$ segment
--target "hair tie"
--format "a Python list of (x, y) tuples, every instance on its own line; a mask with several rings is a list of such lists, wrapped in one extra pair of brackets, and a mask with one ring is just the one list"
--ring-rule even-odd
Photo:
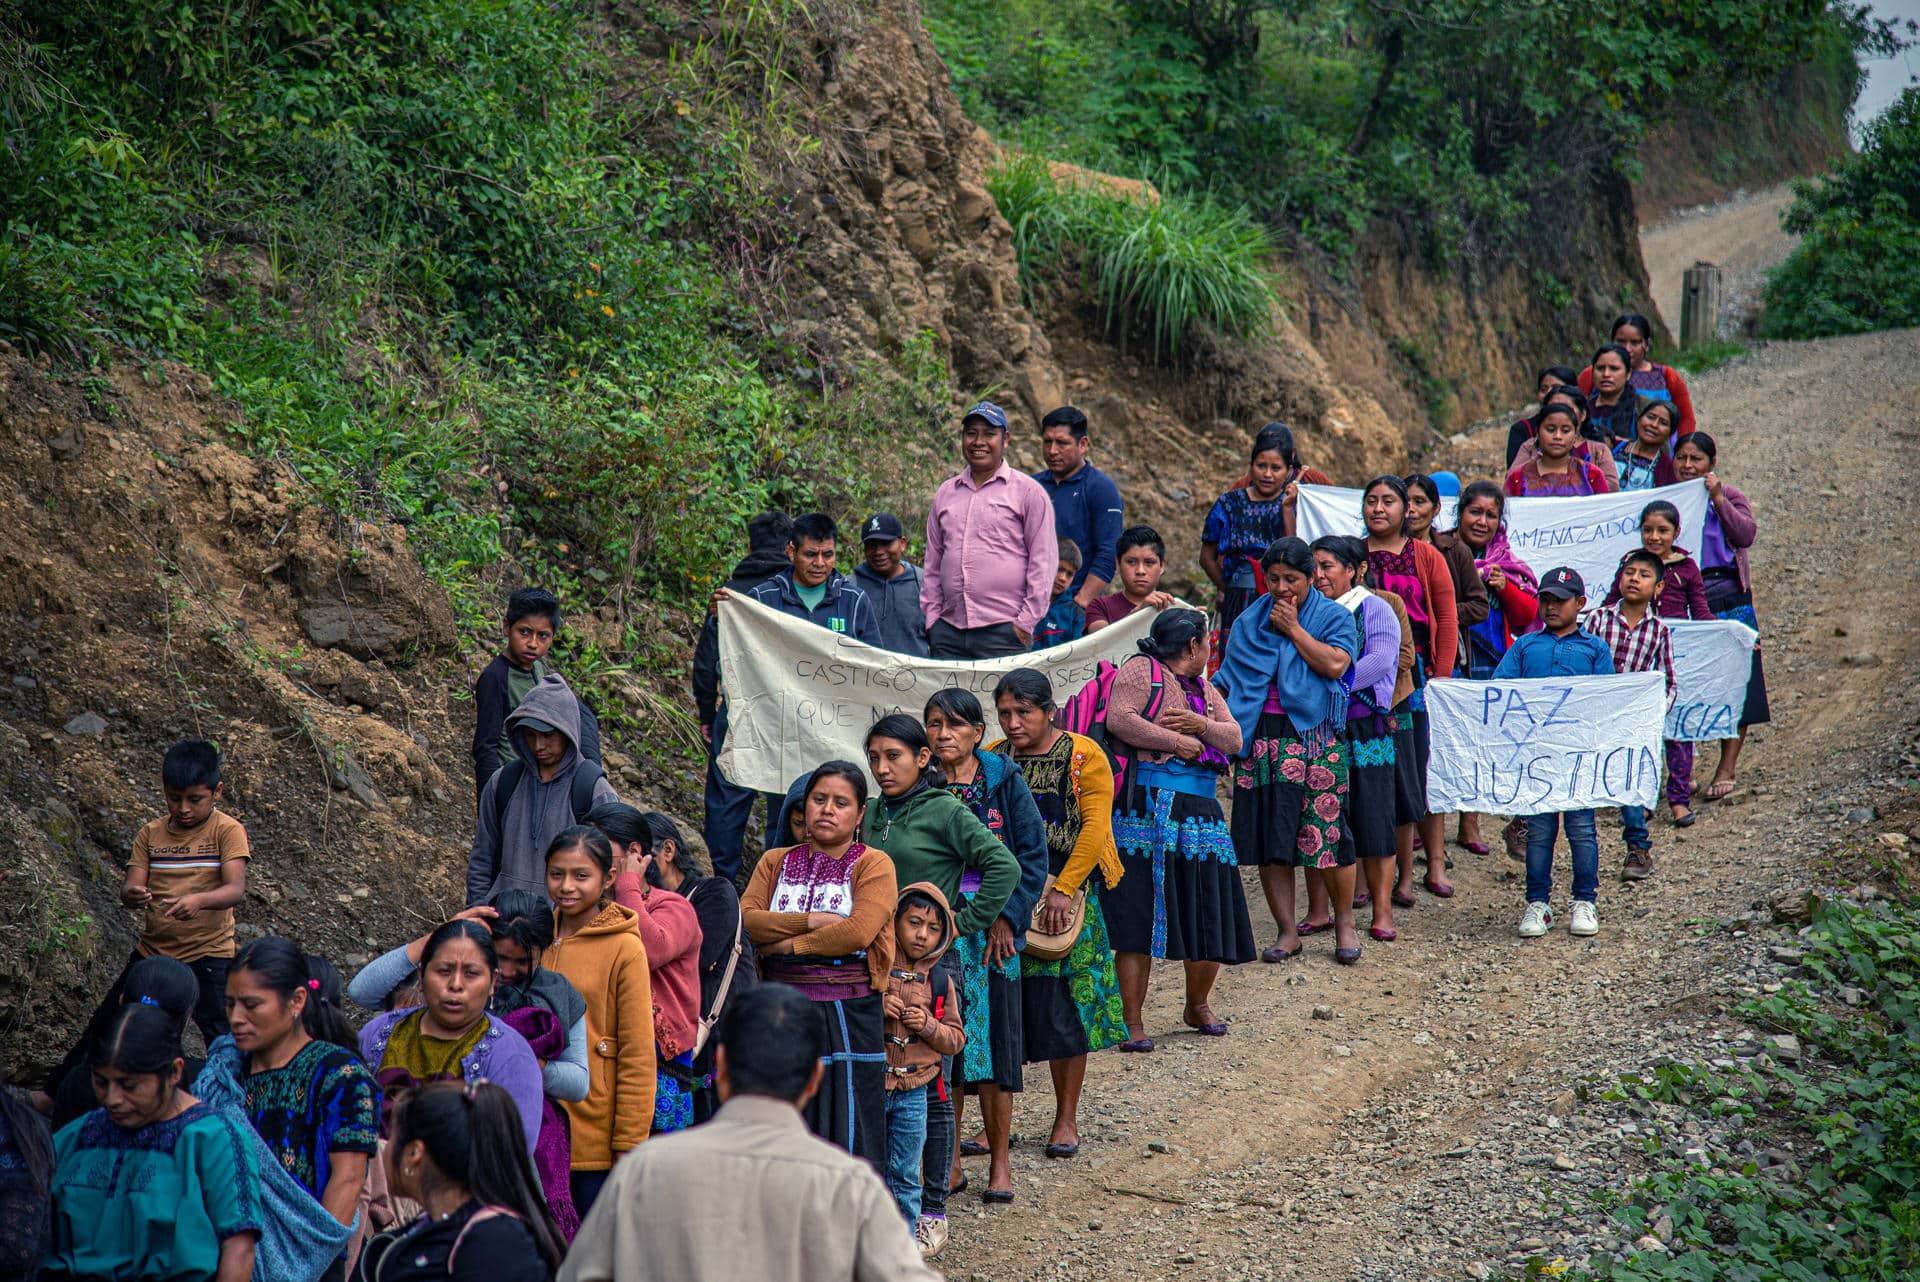
[(315, 978), (310, 978), (307, 982), (308, 989), (318, 993), (321, 987), (320, 979)]
[(143, 994), (138, 998), (139, 1004), (157, 1007), (159, 1004), (151, 995)]

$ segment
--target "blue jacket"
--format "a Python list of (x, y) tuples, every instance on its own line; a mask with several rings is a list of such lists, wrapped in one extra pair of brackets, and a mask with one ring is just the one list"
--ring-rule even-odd
[(1494, 679), (1563, 677), (1579, 675), (1611, 675), (1615, 672), (1611, 649), (1605, 641), (1581, 628), (1565, 637), (1558, 637), (1546, 631), (1530, 633), (1518, 638), (1502, 658), (1492, 674)]
[(918, 566), (902, 561), (900, 573), (891, 579), (882, 580), (864, 561), (854, 569), (852, 579), (870, 596), (877, 618), (882, 647), (892, 652), (923, 657), (929, 653), (926, 624), (920, 602), (923, 574)]
[(748, 593), (756, 601), (788, 615), (809, 621), (877, 647), (881, 647), (881, 636), (873, 603), (867, 592), (838, 571), (831, 572), (820, 605), (811, 611), (801, 602), (790, 568), (751, 588)]
[(1117, 562), (1115, 546), (1125, 527), (1123, 501), (1112, 479), (1089, 463), (1064, 481), (1057, 481), (1048, 470), (1032, 474), (1047, 492), (1054, 509), (1056, 535), (1073, 540), (1082, 552), (1082, 566), (1067, 590), (1076, 594), (1089, 575), (1113, 583)]
[(1037, 651), (1079, 639), (1085, 632), (1086, 615), (1084, 610), (1075, 602), (1071, 589), (1054, 598), (1047, 613), (1035, 630), (1029, 651)]
[[(1021, 879), (999, 914), (1012, 926), (1017, 947), (1023, 947), (1034, 907), (1041, 899), (1049, 869), (1049, 856), (1044, 822), (1021, 771), (1003, 754), (977, 750), (975, 755), (984, 773), (988, 792), (989, 830), (1012, 850), (1021, 867)], [(997, 814), (1002, 824), (996, 829), (990, 819)]]

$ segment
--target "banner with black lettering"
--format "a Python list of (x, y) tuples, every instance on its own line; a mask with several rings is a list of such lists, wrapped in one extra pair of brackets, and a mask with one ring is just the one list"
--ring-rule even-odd
[[(1704, 483), (1696, 480), (1643, 491), (1572, 497), (1509, 498), (1506, 503), (1506, 532), (1510, 548), (1540, 576), (1561, 565), (1575, 569), (1587, 585), (1589, 599), (1596, 604), (1607, 595), (1622, 555), (1641, 546), (1639, 527), (1640, 513), (1650, 501), (1663, 500), (1673, 503), (1681, 516), (1681, 547), (1697, 548), (1708, 500)], [(1297, 530), (1306, 541), (1333, 533), (1364, 536), (1363, 493), (1360, 489), (1303, 485), (1298, 488)], [(1434, 528), (1448, 531), (1456, 526), (1456, 499), (1443, 496)]]
[(1671, 637), (1676, 689), (1673, 703), (1667, 715), (1665, 738), (1697, 742), (1736, 738), (1751, 673), (1754, 648), (1759, 634), (1751, 627), (1733, 620), (1670, 620), (1667, 624)]
[(723, 776), (738, 786), (783, 794), (795, 778), (836, 757), (865, 764), (864, 737), (879, 717), (902, 711), (920, 718), (932, 692), (952, 686), (974, 692), (985, 710), (989, 741), (999, 737), (991, 693), (1002, 675), (1017, 668), (1032, 667), (1048, 674), (1057, 701), (1064, 702), (1092, 678), (1101, 659), (1117, 663), (1134, 654), (1158, 611), (1143, 609), (1087, 637), (1042, 651), (977, 661), (936, 660), (887, 652), (734, 594), (718, 604), (720, 662), (729, 723), (717, 764)]
[(1475, 811), (1513, 815), (1529, 815), (1595, 807), (1658, 804), (1663, 765), (1662, 741), (1667, 707), (1664, 674), (1651, 672), (1605, 676), (1479, 681), (1435, 680), (1424, 688), (1432, 742), (1427, 779), (1429, 811), (1436, 813)]

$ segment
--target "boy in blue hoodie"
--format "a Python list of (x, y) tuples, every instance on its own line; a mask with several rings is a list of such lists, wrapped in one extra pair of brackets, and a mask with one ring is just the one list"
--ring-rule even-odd
[(1058, 564), (1053, 585), (1053, 596), (1049, 610), (1035, 630), (1030, 650), (1037, 651), (1078, 639), (1084, 633), (1086, 612), (1078, 603), (1070, 589), (1083, 561), (1081, 550), (1073, 539), (1059, 538)]

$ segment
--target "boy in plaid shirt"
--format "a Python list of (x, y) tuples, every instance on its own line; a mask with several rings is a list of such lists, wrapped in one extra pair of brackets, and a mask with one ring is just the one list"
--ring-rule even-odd
[[(1585, 629), (1608, 644), (1613, 655), (1616, 673), (1659, 671), (1664, 674), (1669, 701), (1675, 690), (1670, 631), (1651, 605), (1667, 569), (1660, 557), (1644, 549), (1636, 549), (1623, 556), (1616, 580), (1619, 602), (1594, 611), (1585, 618)], [(1644, 806), (1620, 807), (1626, 853), (1622, 869), (1622, 880), (1642, 880), (1652, 875), (1651, 839)]]

